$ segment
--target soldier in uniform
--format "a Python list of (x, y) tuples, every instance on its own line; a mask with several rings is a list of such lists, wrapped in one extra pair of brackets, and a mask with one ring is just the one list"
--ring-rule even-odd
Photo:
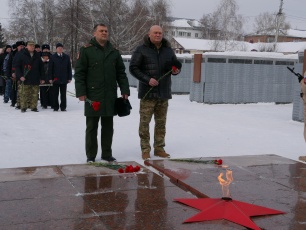
[(171, 74), (172, 63), (179, 63), (178, 69), (172, 70), (172, 74), (175, 75), (180, 72), (181, 64), (178, 61), (168, 41), (163, 37), (162, 28), (159, 26), (155, 25), (150, 28), (148, 35), (144, 36), (144, 44), (136, 48), (136, 49), (132, 55), (129, 70), (132, 75), (139, 80), (138, 98), (140, 99), (140, 117), (139, 132), (142, 155), (143, 160), (149, 159), (151, 150), (150, 141), (149, 125), (152, 117), (154, 115), (155, 122), (154, 139), (154, 155), (160, 157), (167, 158), (171, 156), (164, 150), (165, 145), (166, 123), (168, 104), (168, 100), (172, 98), (171, 91)]
[(106, 25), (102, 24), (94, 25), (94, 38), (92, 38), (89, 44), (82, 47), (76, 64), (74, 77), (75, 79), (76, 97), (78, 97), (80, 101), (85, 101), (86, 131), (86, 148), (87, 162), (94, 162), (97, 154), (98, 145), (97, 138), (97, 130), (99, 125), (99, 121), (101, 118), (101, 137), (102, 159), (111, 162), (116, 160), (112, 155), (113, 123), (113, 117), (115, 114), (115, 101), (117, 97), (117, 85), (119, 85), (122, 97), (127, 99), (130, 93), (128, 79), (125, 72), (125, 67), (121, 56), (118, 50), (116, 50), (108, 40), (108, 29)]
[(29, 105), (32, 112), (38, 112), (37, 105), (38, 100), (39, 84), (44, 83), (43, 74), (43, 63), (40, 54), (35, 51), (35, 43), (32, 41), (28, 41), (27, 44), (26, 49), (22, 51), (19, 55), (16, 56), (16, 60), (14, 60), (15, 64), (17, 80), (21, 81), (20, 99), (21, 107), (21, 112), (25, 113)]

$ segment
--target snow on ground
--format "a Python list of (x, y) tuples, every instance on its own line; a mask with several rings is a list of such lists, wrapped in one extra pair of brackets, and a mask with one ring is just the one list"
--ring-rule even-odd
[[(172, 158), (207, 157), (215, 157), (245, 155), (275, 154), (295, 160), (302, 155), (306, 155), (303, 134), (303, 123), (292, 121), (292, 104), (278, 105), (271, 103), (245, 104), (232, 105), (226, 104), (208, 105), (189, 101), (189, 95), (174, 95), (172, 100), (170, 100), (167, 124), (166, 145), (166, 151), (170, 153)], [(39, 107), (40, 113), (29, 112), (23, 113), (13, 108), (8, 104), (0, 103), (0, 168), (7, 168), (35, 166), (75, 164), (82, 164), (86, 162), (85, 149), (85, 118), (83, 114), (83, 103), (68, 95), (68, 102), (67, 112), (55, 112), (51, 109), (43, 110)], [(131, 88), (130, 102), (133, 108), (130, 116), (124, 117), (115, 117), (113, 148), (113, 155), (119, 161), (135, 161), (143, 165), (139, 143), (138, 131), (139, 117), (139, 99), (137, 99), (137, 92), (136, 88)], [(74, 84), (68, 84), (68, 91), (74, 92)], [(151, 124), (151, 140), (153, 137), (154, 120)], [(101, 153), (100, 148), (96, 160), (100, 159)], [(153, 149), (151, 155), (153, 159), (159, 159), (153, 155)]]

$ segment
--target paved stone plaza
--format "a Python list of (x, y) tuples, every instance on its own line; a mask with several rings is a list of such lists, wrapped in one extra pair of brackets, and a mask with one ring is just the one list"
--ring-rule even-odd
[[(224, 157), (222, 167), (209, 163), (180, 162), (169, 160), (158, 160), (146, 161), (140, 172), (119, 174), (117, 170), (85, 164), (4, 169), (0, 169), (0, 229), (8, 230), (13, 229), (103, 229), (160, 229), (164, 230), (173, 229), (191, 230), (202, 229), (246, 229), (246, 228), (225, 220), (221, 220), (183, 224), (185, 220), (200, 212), (196, 209), (174, 201), (177, 198), (222, 198), (221, 187), (217, 178), (220, 172), (224, 172), (226, 168), (232, 169), (234, 181), (230, 185), (231, 195), (233, 199), (286, 212), (286, 214), (255, 217), (251, 219), (262, 229), (295, 230), (306, 229), (306, 164), (273, 155), (260, 155), (255, 156)], [(207, 162), (215, 159), (209, 158), (198, 158), (193, 160)], [(120, 164), (137, 166), (136, 162), (120, 162)]]

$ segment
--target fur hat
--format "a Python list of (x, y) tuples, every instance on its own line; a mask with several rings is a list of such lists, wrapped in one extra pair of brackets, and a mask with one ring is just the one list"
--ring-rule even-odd
[(46, 49), (50, 50), (50, 46), (47, 44), (43, 44), (42, 46), (42, 50)]
[(13, 44), (12, 47), (13, 50), (17, 48), (17, 45), (15, 44)]
[(60, 43), (57, 43), (56, 46), (56, 48), (61, 47), (62, 47), (64, 46)]
[(39, 44), (35, 44), (35, 48), (40, 48), (40, 45)]
[(16, 43), (16, 47), (20, 46), (21, 45), (25, 46), (25, 42), (23, 41), (17, 41)]
[(6, 45), (5, 49), (12, 48), (12, 46), (10, 45)]

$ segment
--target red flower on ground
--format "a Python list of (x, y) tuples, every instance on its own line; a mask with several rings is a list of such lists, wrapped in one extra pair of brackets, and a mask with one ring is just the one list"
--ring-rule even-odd
[(119, 168), (118, 171), (120, 173), (124, 173), (124, 170), (121, 168)]
[(215, 160), (214, 163), (218, 165), (222, 165), (223, 162), (222, 159), (217, 159), (219, 160)]

